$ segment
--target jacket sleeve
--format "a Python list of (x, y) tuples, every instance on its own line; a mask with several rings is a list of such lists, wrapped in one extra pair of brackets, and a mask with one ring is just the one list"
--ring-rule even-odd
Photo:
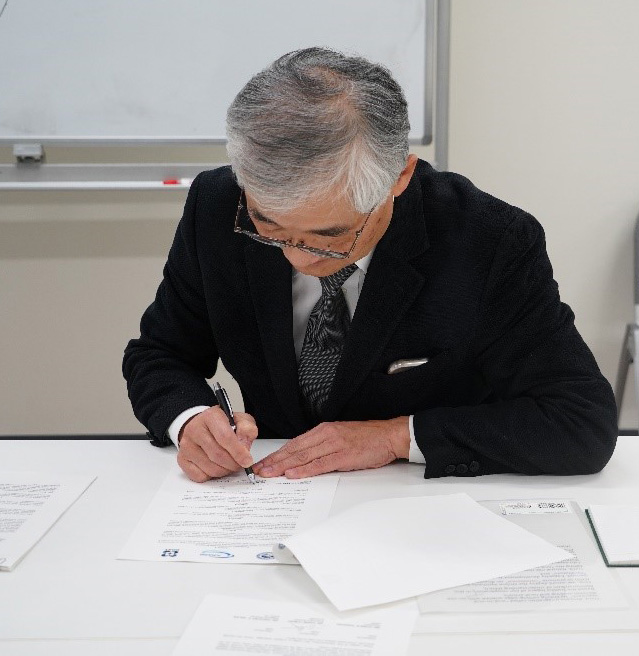
[(215, 405), (215, 397), (205, 378), (213, 376), (217, 367), (218, 355), (209, 324), (196, 248), (196, 210), (200, 175), (189, 190), (183, 216), (178, 226), (175, 236), (155, 299), (143, 315), (140, 326), (140, 337), (129, 342), (124, 352), (123, 371), (135, 415), (156, 439), (162, 437), (175, 417), (188, 408), (199, 405)]
[(617, 436), (616, 406), (610, 385), (600, 372), (593, 356), (574, 326), (574, 316), (569, 307), (561, 302), (546, 251), (543, 229), (532, 217), (519, 211), (503, 235), (496, 249), (482, 298), (478, 327), (469, 355), (475, 369), (493, 391), (493, 402), (471, 407), (434, 408), (416, 414), (414, 420), (416, 440), (426, 459), (425, 478), (451, 474), (473, 475), (509, 472), (528, 474), (589, 474), (601, 470), (612, 456)]

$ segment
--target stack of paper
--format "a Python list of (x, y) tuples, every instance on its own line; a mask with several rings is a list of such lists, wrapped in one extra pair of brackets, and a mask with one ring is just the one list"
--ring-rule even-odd
[(574, 557), (571, 553), (557, 547), (484, 508), (465, 494), (387, 499), (360, 504), (285, 540), (284, 545), (275, 550), (276, 558), (288, 561), (295, 557), (339, 611), (399, 600), (446, 588), (498, 577)]
[(95, 477), (83, 475), (82, 476), (42, 474), (26, 472), (2, 471), (0, 475), (0, 571), (10, 571), (42, 537), (68, 508), (92, 483)]
[(589, 517), (605, 559), (609, 566), (639, 566), (639, 506), (619, 505), (591, 505), (588, 511)]
[[(574, 558), (527, 570), (506, 576), (435, 592), (420, 596), (418, 602), (421, 613), (456, 614), (465, 613), (464, 631), (480, 630), (490, 625), (498, 632), (503, 625), (504, 613), (527, 611), (539, 617), (537, 626), (545, 625), (552, 628), (563, 625), (558, 618), (563, 617), (564, 626), (579, 614), (569, 611), (589, 609), (593, 611), (628, 608), (627, 600), (609, 571), (603, 563), (584, 520), (583, 512), (576, 502), (558, 498), (522, 499), (480, 502), (483, 507), (561, 548), (574, 554)], [(508, 631), (519, 630), (513, 628), (515, 624), (511, 619)], [(596, 617), (601, 618), (603, 613), (598, 612)], [(477, 615), (484, 616), (479, 621)]]

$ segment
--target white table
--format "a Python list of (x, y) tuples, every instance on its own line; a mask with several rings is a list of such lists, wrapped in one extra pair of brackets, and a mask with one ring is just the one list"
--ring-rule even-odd
[[(115, 558), (171, 467), (176, 467), (174, 449), (156, 449), (143, 441), (104, 440), (0, 440), (0, 469), (93, 473), (98, 478), (12, 572), (0, 574), (0, 654), (7, 656), (134, 654), (159, 656), (170, 654), (203, 597), (211, 592), (240, 596), (297, 601), (326, 599), (300, 567), (120, 561)], [(592, 503), (639, 502), (639, 437), (622, 437), (611, 462), (599, 475), (570, 477), (528, 477), (513, 475), (423, 480), (423, 467), (400, 462), (378, 470), (342, 474), (332, 511), (336, 511), (363, 500), (388, 496), (466, 492), (477, 500), (490, 499), (550, 497), (575, 499), (583, 508)], [(639, 624), (618, 631), (601, 631), (508, 633), (508, 625), (499, 633), (456, 634), (431, 632), (414, 634), (409, 654), (436, 653), (440, 656), (469, 652), (494, 656), (504, 654), (555, 656), (561, 654), (632, 656), (639, 654)], [(635, 610), (639, 609), (639, 567), (612, 570), (630, 593)], [(277, 443), (257, 441), (254, 451), (259, 458), (260, 450)]]

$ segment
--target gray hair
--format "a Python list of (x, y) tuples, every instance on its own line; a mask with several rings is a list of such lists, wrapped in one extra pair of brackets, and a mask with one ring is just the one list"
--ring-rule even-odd
[(283, 212), (293, 210), (305, 201), (335, 196), (336, 192), (345, 195), (357, 211), (365, 213), (383, 201), (405, 167), (408, 154), (409, 124), (406, 101), (401, 88), (386, 68), (357, 56), (348, 56), (333, 50), (315, 47), (288, 53), (254, 76), (237, 95), (227, 112), (227, 151), (238, 185), (249, 190), (263, 208)]

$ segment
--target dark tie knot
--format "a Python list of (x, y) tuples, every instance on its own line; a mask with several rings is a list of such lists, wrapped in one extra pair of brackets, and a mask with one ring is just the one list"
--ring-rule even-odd
[(333, 274), (324, 277), (320, 277), (319, 279), (322, 289), (322, 295), (329, 298), (335, 295), (345, 282), (357, 268), (357, 264), (352, 264), (347, 266)]

